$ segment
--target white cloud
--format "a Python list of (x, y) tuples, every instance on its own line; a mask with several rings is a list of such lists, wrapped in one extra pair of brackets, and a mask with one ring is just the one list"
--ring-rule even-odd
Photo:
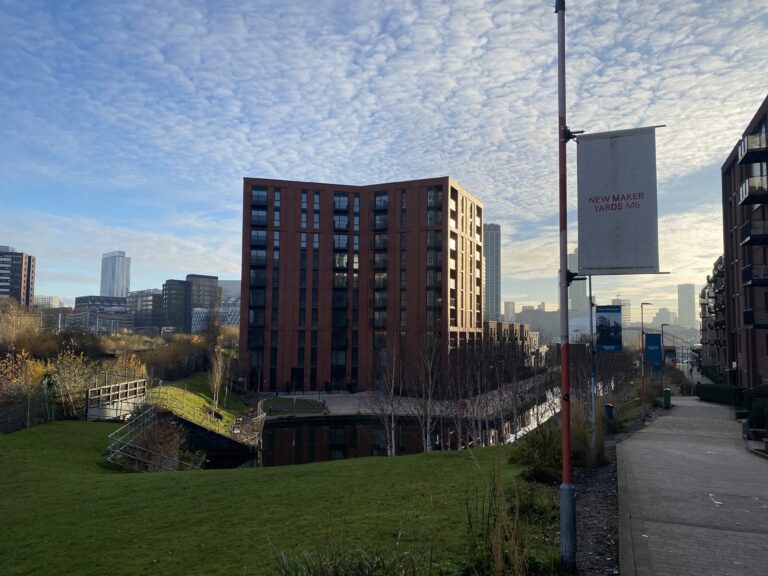
[[(284, 2), (275, 0), (258, 2), (85, 2), (70, 6), (4, 3), (0, 8), (0, 109), (5, 111), (0, 133), (0, 184), (12, 214), (27, 208), (28, 182), (75, 191), (68, 215), (100, 194), (114, 195), (116, 212), (127, 205), (149, 207), (143, 217), (162, 230), (176, 205), (188, 212), (201, 212), (214, 202), (238, 207), (243, 175), (306, 180), (366, 183), (451, 174), (486, 202), (486, 216), (512, 233), (516, 278), (534, 278), (552, 264), (538, 243), (542, 238), (548, 255), (555, 237), (547, 226), (556, 214), (556, 19), (550, 2), (459, 2)], [(757, 0), (662, 3), (611, 0), (571, 3), (567, 12), (569, 125), (591, 131), (664, 123), (669, 127), (658, 133), (658, 166), (661, 185), (722, 163), (765, 94), (763, 71), (768, 52), (764, 37), (768, 5)], [(97, 253), (115, 245), (106, 232), (115, 221), (128, 232), (124, 213), (104, 214), (104, 247), (91, 242)], [(188, 230), (181, 235), (178, 259), (206, 244), (205, 228), (194, 226), (203, 234), (195, 241)], [(686, 251), (661, 254), (669, 269), (682, 269)], [(50, 242), (36, 242), (42, 261), (58, 249)], [(575, 148), (569, 147), (569, 179), (574, 188)], [(683, 227), (687, 211), (667, 216)], [(9, 229), (11, 238), (24, 237), (24, 231)]]

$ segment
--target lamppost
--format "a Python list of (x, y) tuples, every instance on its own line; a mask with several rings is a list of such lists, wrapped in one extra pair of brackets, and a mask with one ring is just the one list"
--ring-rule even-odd
[(640, 304), (641, 310), (641, 394), (640, 392), (641, 400), (641, 418), (643, 422), (645, 418), (644, 397), (645, 390), (644, 369), (645, 360), (644, 351), (644, 344), (645, 340), (644, 335), (644, 306), (652, 306), (652, 303), (644, 302)]
[[(666, 397), (665, 375), (666, 367), (666, 357), (664, 343), (664, 326), (671, 326), (667, 323), (662, 323), (660, 327), (661, 329), (661, 342), (662, 364), (662, 372), (661, 376), (662, 382), (662, 392), (665, 399)], [(667, 407), (665, 401), (664, 407)]]

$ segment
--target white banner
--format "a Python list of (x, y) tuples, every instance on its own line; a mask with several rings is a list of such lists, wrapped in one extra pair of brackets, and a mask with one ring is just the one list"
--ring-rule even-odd
[(579, 135), (577, 151), (578, 198), (578, 247), (579, 275), (641, 274), (659, 273), (655, 127)]

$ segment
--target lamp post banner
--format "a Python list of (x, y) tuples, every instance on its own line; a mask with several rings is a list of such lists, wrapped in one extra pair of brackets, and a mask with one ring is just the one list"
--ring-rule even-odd
[(660, 371), (662, 366), (663, 360), (662, 355), (661, 334), (653, 334), (645, 333), (645, 361), (652, 366), (653, 371)]
[(596, 306), (596, 352), (622, 352), (622, 338), (621, 305), (606, 305), (604, 306)]
[(579, 275), (608, 275), (659, 273), (658, 242), (658, 226), (655, 127), (641, 128), (582, 135), (578, 136), (577, 161), (578, 191), (578, 249)]

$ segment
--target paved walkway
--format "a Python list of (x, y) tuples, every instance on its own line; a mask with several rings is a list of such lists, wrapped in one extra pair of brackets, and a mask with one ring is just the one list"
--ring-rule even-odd
[(673, 396), (673, 409), (665, 412), (649, 425), (617, 445), (618, 467), (620, 564), (622, 576), (674, 575), (765, 576), (768, 572), (768, 460), (746, 451), (732, 408), (701, 402), (696, 398)]

